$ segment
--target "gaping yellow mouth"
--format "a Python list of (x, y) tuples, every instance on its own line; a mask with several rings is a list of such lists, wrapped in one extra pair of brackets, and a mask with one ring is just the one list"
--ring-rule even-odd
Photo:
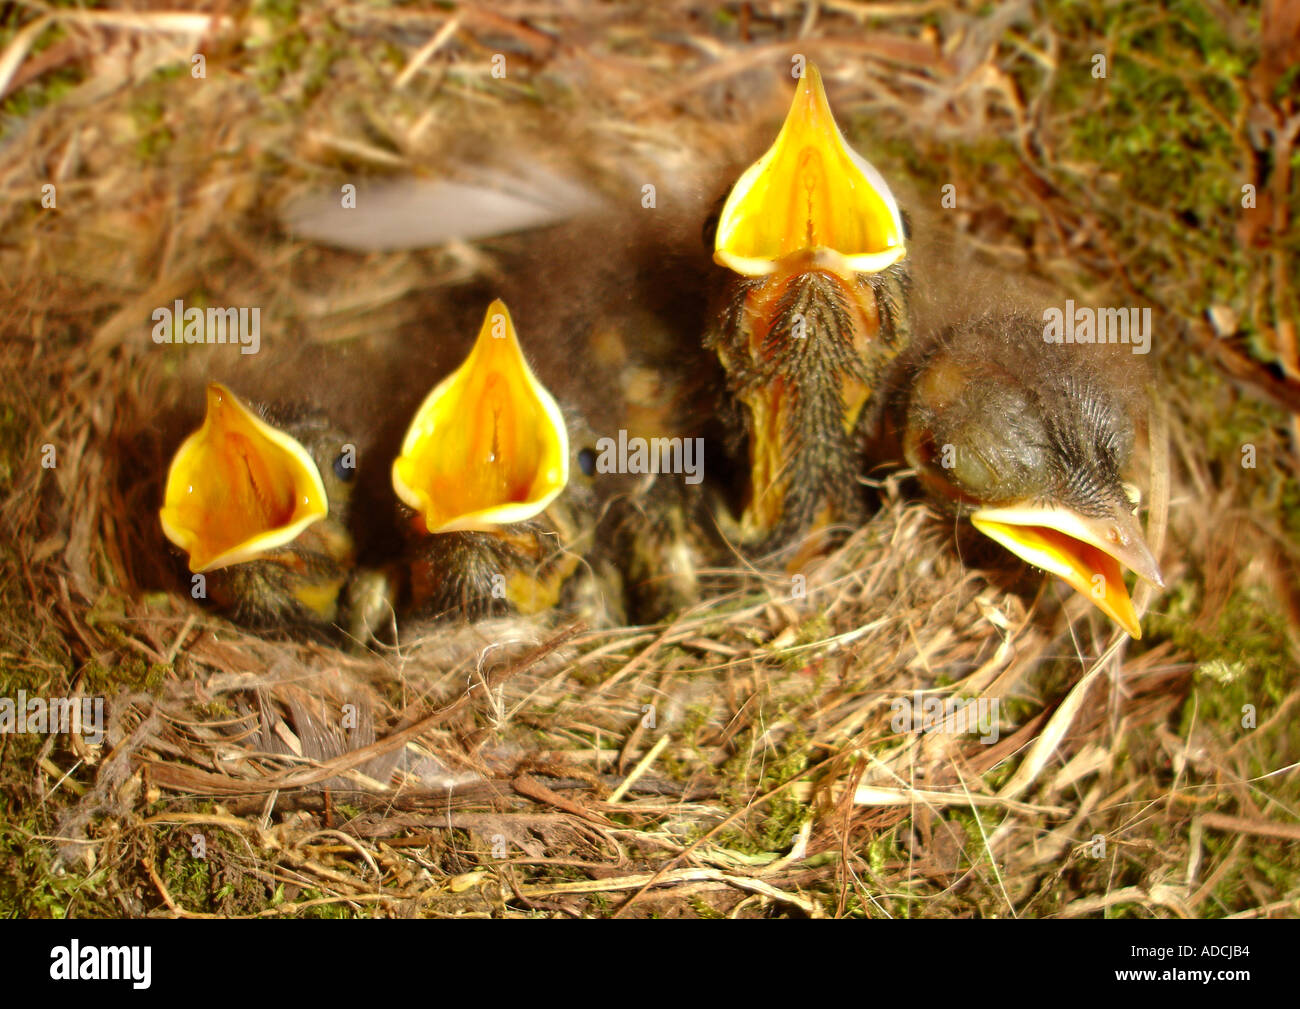
[(429, 533), (490, 529), (530, 518), (544, 510), (566, 486), (569, 473), (568, 437), (563, 417), (554, 399), (534, 376), (523, 355), (510, 315), (501, 300), (492, 302), (473, 350), (461, 366), (433, 389), (418, 410), (392, 468), (392, 483), (399, 498), (416, 512)]
[(714, 258), (717, 263), (745, 276), (764, 276), (775, 271), (779, 260), (797, 252), (815, 251), (817, 264), (842, 274), (878, 272), (898, 261), (905, 253), (903, 225), (895, 199), (878, 171), (848, 146), (832, 116), (818, 70), (809, 63), (798, 87), (789, 114), (773, 146), (741, 176), (724, 205), (717, 229)]
[(1087, 518), (1069, 509), (1038, 506), (982, 509), (971, 516), (974, 527), (1026, 561), (1057, 576), (1094, 603), (1135, 639), (1142, 637), (1139, 619), (1123, 579), (1123, 565), (1157, 586), (1164, 586), (1158, 565), (1147, 546), (1135, 517), (1125, 513), (1102, 520)]
[(172, 460), (159, 517), (166, 537), (188, 553), (191, 572), (206, 572), (249, 561), (294, 541), (307, 527), (329, 514), (326, 493), (318, 468), (306, 449), (295, 439), (265, 422), (223, 385), (212, 383), (207, 388), (207, 412), (203, 425), (185, 440)]

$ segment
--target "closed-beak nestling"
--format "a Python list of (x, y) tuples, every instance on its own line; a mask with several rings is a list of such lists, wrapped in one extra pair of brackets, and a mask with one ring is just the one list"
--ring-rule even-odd
[(1136, 492), (1123, 479), (1133, 455), (1138, 422), (1146, 416), (1144, 370), (1126, 345), (1063, 344), (1046, 341), (1043, 321), (1026, 314), (970, 320), (918, 345), (902, 367), (893, 410), (906, 460), (935, 498), (969, 519), (979, 531), (1027, 561), (1063, 579), (1136, 638), (1142, 631), (1123, 578), (1122, 567), (1160, 587), (1164, 582), (1135, 512)]

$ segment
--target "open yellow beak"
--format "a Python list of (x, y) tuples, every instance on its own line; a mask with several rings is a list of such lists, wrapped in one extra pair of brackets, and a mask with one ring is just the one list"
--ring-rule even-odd
[(294, 541), (308, 526), (328, 515), (328, 501), (319, 470), (309, 453), (296, 439), (268, 424), (222, 384), (212, 383), (207, 387), (207, 411), (203, 425), (186, 439), (172, 460), (159, 519), (167, 539), (188, 553), (191, 572), (206, 572), (249, 561)]
[(400, 499), (417, 512), (429, 533), (475, 530), (486, 531), (505, 524), (523, 521), (543, 511), (566, 486), (569, 474), (569, 451), (566, 427), (559, 406), (533, 374), (524, 357), (509, 312), (499, 299), (490, 304), (476, 343), (462, 366), (435, 387), (419, 408), (391, 470), (394, 489)]
[(1071, 509), (1038, 505), (982, 509), (970, 516), (977, 529), (1028, 562), (1059, 577), (1090, 600), (1135, 639), (1142, 637), (1136, 611), (1124, 583), (1121, 565), (1161, 588), (1164, 584), (1156, 561), (1147, 545), (1136, 517), (1125, 511), (1099, 519), (1082, 516)]
[(809, 63), (796, 91), (792, 107), (774, 145), (739, 178), (721, 212), (715, 243), (715, 262), (745, 276), (762, 276), (775, 272), (779, 260), (797, 252), (814, 251), (843, 273), (877, 273), (901, 259), (905, 251), (903, 225), (895, 199), (878, 171), (847, 145), (832, 116), (818, 70)]

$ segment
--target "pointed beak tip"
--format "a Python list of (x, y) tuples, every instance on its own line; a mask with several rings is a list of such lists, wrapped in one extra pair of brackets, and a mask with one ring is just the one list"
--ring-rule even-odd
[(241, 402), (225, 384), (213, 380), (206, 386), (206, 399), (209, 409), (227, 407)]
[(825, 90), (822, 77), (815, 63), (807, 62), (804, 67), (796, 89), (796, 104), (811, 103), (818, 105), (825, 105)]
[(1146, 544), (1142, 539), (1131, 552), (1117, 554), (1115, 558), (1141, 579), (1161, 590), (1166, 588), (1166, 582), (1157, 560)]
[[(1061, 578), (1076, 591), (1088, 597), (1134, 639), (1141, 639), (1141, 627), (1121, 575), (1123, 568), (1163, 589), (1164, 580), (1154, 559), (1142, 539), (1137, 549), (1118, 550), (1106, 540), (1103, 523), (1084, 519), (1068, 510), (980, 509), (971, 516), (972, 523), (978, 530), (1021, 558)], [(1094, 596), (1095, 578), (1099, 575), (1106, 577), (1108, 586), (1104, 599)]]
[[(567, 483), (568, 440), (564, 417), (559, 405), (530, 369), (506, 305), (498, 298), (489, 305), (476, 342), (468, 357), (425, 398), (408, 428), (401, 452), (391, 469), (392, 485), (399, 499), (411, 507), (428, 533), (490, 529), (528, 519), (542, 511)], [(558, 458), (566, 465), (551, 465)]]
[(889, 267), (905, 256), (902, 223), (894, 196), (880, 173), (850, 147), (838, 126), (816, 66), (806, 65), (780, 133), (768, 151), (742, 174), (722, 208), (714, 245), (714, 262), (745, 276), (764, 276), (776, 271), (779, 262), (789, 256), (817, 250), (824, 264), (844, 273), (877, 273)]
[(1142, 636), (1142, 630), (1139, 618), (1135, 610), (1130, 604), (1125, 613), (1108, 613), (1119, 627), (1134, 640), (1140, 640)]

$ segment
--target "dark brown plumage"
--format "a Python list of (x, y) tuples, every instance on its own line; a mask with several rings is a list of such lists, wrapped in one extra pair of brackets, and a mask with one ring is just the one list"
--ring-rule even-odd
[(908, 276), (903, 264), (895, 264), (879, 274), (858, 274), (850, 280), (814, 269), (765, 280), (744, 280), (731, 284), (716, 324), (706, 335), (705, 347), (717, 353), (726, 370), (728, 391), (735, 405), (732, 430), (744, 433), (750, 460), (750, 486), (746, 504), (746, 530), (756, 551), (781, 547), (814, 528), (857, 523), (865, 517), (865, 504), (857, 478), (863, 464), (860, 421), (887, 365), (910, 338), (906, 307)]
[(861, 521), (865, 514), (858, 478), (862, 465), (860, 424), (869, 413), (883, 370), (909, 341), (908, 280), (902, 219), (891, 192), (879, 174), (846, 144), (833, 119), (815, 66), (798, 83), (790, 113), (772, 149), (742, 175), (722, 208), (715, 239), (715, 261), (730, 270), (704, 346), (716, 353), (725, 371), (733, 430), (742, 436), (748, 458), (748, 480), (739, 535), (756, 552), (782, 547), (806, 534)]

